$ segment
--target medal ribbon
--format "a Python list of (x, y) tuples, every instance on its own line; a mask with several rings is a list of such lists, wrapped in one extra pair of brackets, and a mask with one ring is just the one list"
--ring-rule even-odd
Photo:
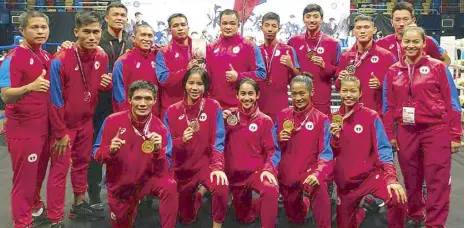
[[(295, 129), (295, 131), (300, 131), (303, 127), (308, 119), (311, 113), (312, 109), (310, 109), (306, 115), (304, 119), (300, 124), (298, 128)], [(294, 116), (295, 110), (293, 110), (293, 123), (295, 123), (295, 119)]]
[(415, 65), (413, 64), (408, 64), (407, 62), (408, 72), (409, 80), (409, 84), (408, 93), (411, 98), (412, 95), (412, 85), (413, 77), (415, 69)]
[(367, 56), (369, 52), (371, 49), (371, 48), (369, 49), (363, 53), (360, 57), (360, 60), (359, 58), (359, 54), (357, 50), (356, 53), (356, 54), (354, 62), (355, 62), (354, 67), (356, 68), (361, 65), (361, 64)]
[[(45, 69), (47, 71), (48, 71), (48, 67), (46, 65), (33, 50), (26, 45), (24, 45), (34, 56), (37, 60), (39, 60)], [(45, 58), (43, 54), (42, 55), (42, 50), (40, 49), (39, 51), (42, 57)]]
[[(200, 108), (198, 113), (195, 119), (193, 120), (197, 120), (200, 116), (203, 110), (205, 101), (202, 97), (202, 99), (200, 104)], [(186, 107), (184, 107), (184, 114), (186, 118), (186, 121), (189, 127), (190, 124), (190, 121), (187, 114)]]
[(115, 61), (116, 61), (118, 57), (120, 57), (124, 52), (124, 50), (126, 43), (124, 40), (119, 54), (117, 57), (116, 55), (114, 47), (112, 41), (109, 41), (110, 46), (112, 54), (112, 60)]
[[(129, 115), (130, 119), (131, 123), (134, 130), (137, 135), (141, 136), (144, 141), (147, 139), (148, 131), (152, 118), (152, 114), (150, 114), (150, 116), (147, 122), (145, 123), (143, 131), (143, 135), (132, 123), (131, 117)], [(130, 115), (132, 114), (128, 114)]]
[(398, 58), (397, 57), (398, 61), (401, 61), (401, 56), (402, 58), (401, 52), (401, 48), (398, 42), (396, 41), (397, 54)]
[(312, 50), (316, 52), (317, 48), (318, 48), (320, 43), (322, 39), (322, 34), (320, 31), (320, 35), (317, 43), (313, 49), (310, 49), (310, 48), (307, 41), (305, 41), (306, 46), (307, 48), (307, 52), (311, 51)]
[(274, 47), (272, 53), (270, 60), (268, 54), (268, 53), (264, 47), (264, 49), (266, 61), (267, 71), (266, 71), (271, 77), (271, 67), (274, 56), (275, 56), (278, 44), (277, 42)]
[(84, 83), (85, 89), (86, 92), (90, 92), (89, 91), (87, 80), (85, 75), (84, 68), (83, 68), (81, 60), (77, 50), (77, 48), (73, 49), (75, 50), (75, 54), (77, 59), (78, 65), (82, 79), (83, 83)]

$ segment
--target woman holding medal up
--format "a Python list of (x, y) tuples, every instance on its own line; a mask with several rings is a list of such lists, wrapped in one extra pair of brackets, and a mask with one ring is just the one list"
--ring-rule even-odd
[(130, 86), (128, 94), (129, 110), (116, 113), (106, 118), (98, 135), (94, 148), (93, 155), (97, 162), (106, 164), (106, 184), (108, 188), (108, 199), (112, 228), (127, 228), (133, 226), (139, 201), (146, 196), (150, 195), (158, 197), (160, 201), (159, 210), (162, 228), (175, 228), (178, 208), (178, 194), (175, 182), (169, 172), (172, 144), (171, 135), (158, 117), (152, 114), (152, 108), (156, 101), (156, 87), (147, 81), (135, 81)]
[(364, 106), (365, 105), (359, 102), (362, 92), (360, 80), (354, 76), (345, 76), (341, 81), (340, 93), (342, 101), (342, 105), (338, 112), (332, 114), (332, 122), (330, 126), (330, 132), (333, 136), (331, 140), (331, 145), (334, 150), (334, 180), (337, 186), (337, 193), (339, 202), (337, 206), (337, 221), (338, 227), (358, 227), (361, 222), (358, 215), (364, 210), (359, 207), (360, 201), (367, 195), (371, 194), (385, 202), (388, 210), (387, 217), (389, 227), (403, 227), (406, 219), (406, 213), (402, 204), (407, 202), (405, 193), (397, 178), (396, 169), (393, 162), (393, 155), (391, 146), (388, 140), (381, 120), (377, 112)]
[[(415, 26), (409, 26), (402, 31), (402, 47), (405, 53), (403, 59), (390, 67), (384, 81), (383, 102), (383, 118), (387, 135), (391, 142), (392, 146), (398, 150), (399, 162), (403, 175), (408, 198), (408, 218), (415, 223), (421, 223), (425, 218), (425, 200), (422, 193), (423, 179), (427, 182), (426, 227), (445, 227), (448, 214), (450, 201), (451, 179), (450, 173), (451, 167), (451, 153), (457, 152), (462, 145), (461, 138), (463, 131), (460, 115), (461, 109), (456, 88), (451, 75), (446, 66), (440, 61), (424, 55), (423, 50), (425, 46), (425, 34), (423, 29)], [(394, 131), (394, 122), (398, 123), (396, 140)]]
[[(225, 151), (226, 169), (230, 183), (230, 187), (233, 197), (233, 205), (237, 219), (242, 223), (252, 223), (259, 214), (261, 221), (262, 228), (274, 228), (276, 225), (276, 219), (278, 212), (278, 184), (276, 179), (277, 167), (280, 160), (280, 152), (276, 141), (276, 137), (271, 118), (260, 111), (258, 107), (257, 100), (260, 96), (258, 83), (250, 78), (244, 78), (238, 84), (237, 89), (237, 97), (240, 103), (239, 107), (223, 111), (223, 116), (227, 121), (227, 136), (225, 142), (226, 147)], [(257, 199), (252, 199), (252, 191), (257, 192), (261, 197)]]
[[(178, 189), (180, 196), (180, 206), (179, 219), (182, 224), (190, 224), (196, 219), (198, 211), (201, 205), (203, 193), (207, 190), (211, 192), (212, 196), (212, 208), (213, 228), (221, 227), (226, 215), (228, 203), (228, 180), (224, 172), (224, 155), (223, 155), (225, 131), (222, 110), (218, 102), (204, 97), (210, 85), (206, 70), (198, 66), (194, 66), (187, 71), (182, 81), (182, 84), (185, 92), (185, 96), (183, 100), (172, 105), (168, 108), (165, 115), (164, 122), (171, 133), (173, 138), (173, 167), (176, 180), (178, 184)], [(199, 190), (198, 185), (202, 185)]]
[(305, 74), (294, 77), (290, 84), (293, 107), (287, 108), (280, 113), (278, 115), (275, 127), (279, 133), (279, 146), (282, 153), (282, 158), (279, 167), (279, 173), (278, 178), (280, 185), (280, 192), (284, 199), (284, 206), (289, 223), (303, 224), (309, 210), (310, 202), (316, 221), (317, 227), (322, 228), (331, 227), (331, 211), (330, 198), (328, 192), (327, 181), (332, 172), (332, 167), (333, 153), (330, 145), (329, 120), (327, 116), (313, 107), (312, 98), (314, 91), (311, 75)]

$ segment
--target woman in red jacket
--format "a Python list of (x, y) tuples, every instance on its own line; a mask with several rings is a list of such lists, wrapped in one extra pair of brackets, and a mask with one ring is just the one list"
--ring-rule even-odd
[[(256, 102), (260, 95), (258, 83), (250, 78), (244, 78), (239, 83), (237, 87), (237, 97), (240, 103), (239, 107), (223, 111), (223, 115), (227, 122), (227, 136), (225, 142), (226, 147), (225, 151), (226, 171), (229, 178), (230, 187), (233, 197), (233, 205), (237, 219), (242, 223), (252, 223), (258, 215), (260, 215), (262, 228), (274, 228), (276, 224), (276, 219), (278, 212), (278, 196), (279, 196), (276, 178), (276, 168), (280, 158), (280, 152), (278, 148), (271, 118), (260, 111)], [(252, 191), (256, 192), (260, 195), (260, 199), (252, 199)]]
[[(169, 129), (173, 138), (173, 167), (176, 180), (178, 184), (179, 198), (179, 219), (182, 224), (190, 224), (195, 220), (202, 201), (202, 194), (207, 190), (211, 192), (212, 196), (212, 210), (213, 228), (221, 227), (226, 215), (228, 203), (228, 181), (224, 171), (224, 158), (223, 154), (224, 144), (224, 124), (222, 110), (218, 102), (204, 97), (209, 85), (207, 73), (203, 68), (196, 66), (186, 72), (182, 82), (183, 87), (185, 90), (185, 99), (172, 105), (167, 109), (164, 119), (165, 126)], [(197, 190), (200, 185), (199, 192)]]
[(276, 127), (279, 134), (279, 146), (282, 152), (282, 159), (279, 166), (279, 173), (280, 191), (283, 197), (286, 214), (290, 223), (303, 224), (311, 204), (317, 226), (320, 228), (331, 228), (331, 207), (327, 184), (328, 178), (332, 172), (332, 167), (333, 153), (330, 145), (329, 120), (327, 116), (313, 107), (312, 101), (313, 91), (313, 83), (311, 75), (305, 74), (294, 77), (290, 84), (293, 107), (287, 108), (278, 113)]
[[(408, 198), (408, 216), (412, 223), (422, 223), (425, 218), (425, 200), (422, 193), (422, 182), (426, 179), (427, 187), (426, 217), (425, 226), (430, 227), (444, 227), (448, 216), (450, 200), (451, 180), (450, 172), (451, 168), (451, 153), (457, 152), (462, 145), (460, 140), (463, 133), (460, 115), (461, 109), (456, 88), (451, 75), (446, 66), (441, 62), (423, 54), (423, 49), (425, 45), (425, 34), (422, 28), (414, 26), (405, 28), (402, 34), (402, 47), (405, 53), (403, 59), (390, 67), (385, 78), (383, 96), (383, 120), (385, 124), (386, 132), (394, 148), (398, 150), (399, 161), (403, 175)], [(394, 122), (398, 123), (397, 140), (394, 133)]]
[(363, 198), (370, 194), (384, 201), (387, 206), (388, 211), (387, 215), (389, 228), (404, 227), (406, 214), (401, 205), (407, 201), (403, 188), (398, 182), (396, 171), (393, 161), (392, 148), (387, 137), (381, 120), (376, 111), (368, 108), (359, 102), (362, 93), (359, 79), (354, 76), (345, 76), (341, 81), (340, 93), (342, 104), (338, 112), (332, 114), (332, 122), (330, 126), (330, 132), (333, 136), (331, 143), (334, 153), (334, 180), (337, 186), (338, 201), (337, 206), (337, 221), (338, 227), (358, 227), (363, 219), (356, 215), (364, 215), (364, 210), (358, 207)]

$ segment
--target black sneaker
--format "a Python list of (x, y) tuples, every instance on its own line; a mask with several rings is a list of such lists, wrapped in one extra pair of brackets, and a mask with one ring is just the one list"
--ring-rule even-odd
[(363, 208), (367, 213), (368, 214), (376, 214), (382, 211), (380, 210), (385, 208), (385, 202), (371, 194), (367, 194), (369, 195), (364, 196), (360, 202), (359, 207)]
[(96, 197), (93, 197), (94, 199), (91, 198), (89, 202), (90, 206), (94, 211), (98, 212), (102, 212), (104, 211), (104, 207), (103, 203), (100, 198), (100, 196)]
[(406, 223), (406, 227), (409, 228), (418, 228), (425, 227), (425, 219), (424, 219), (420, 221), (415, 221), (410, 218), (407, 218)]
[(48, 219), (45, 206), (42, 207), (43, 210), (41, 214), (37, 216), (32, 216), (32, 228), (34, 228), (38, 227), (42, 225), (50, 224), (51, 222), (52, 221)]
[(53, 224), (52, 223), (51, 228), (64, 228), (65, 226), (64, 227), (64, 222), (62, 221), (58, 222), (60, 223)]
[(73, 204), (68, 216), (70, 220), (80, 220), (95, 221), (103, 219), (104, 218), (103, 214), (93, 210), (88, 203), (84, 201), (84, 203), (77, 205)]

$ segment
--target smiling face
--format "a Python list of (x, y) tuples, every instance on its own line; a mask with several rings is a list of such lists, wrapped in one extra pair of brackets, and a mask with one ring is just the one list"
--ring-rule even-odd
[(420, 32), (415, 30), (409, 30), (404, 33), (404, 34), (402, 38), (402, 42), (401, 45), (403, 49), (406, 56), (411, 59), (414, 59), (421, 55), (426, 44), (425, 43), (424, 38)]
[(135, 91), (134, 92), (132, 96), (132, 97), (128, 99), (129, 102), (131, 106), (131, 110), (134, 116), (139, 117), (143, 117), (148, 115), (152, 112), (152, 108), (153, 106), (156, 102), (155, 97), (152, 91), (148, 89), (139, 89)]
[(308, 106), (311, 101), (311, 97), (313, 96), (313, 90), (309, 92), (309, 89), (304, 82), (296, 82), (292, 84), (290, 89), (291, 91), (291, 96), (293, 104), (297, 111), (298, 110), (303, 110)]
[(303, 21), (307, 29), (307, 30), (312, 31), (318, 30), (320, 27), (323, 21), (323, 20), (319, 12), (317, 11), (313, 11), (305, 14), (303, 18)]
[(188, 99), (192, 101), (192, 103), (193, 103), (203, 96), (203, 95), (205, 91), (205, 86), (203, 81), (201, 75), (197, 73), (194, 73), (189, 76), (185, 86), (185, 90), (187, 94)]
[(139, 27), (135, 30), (137, 30), (134, 36), (134, 44), (142, 50), (146, 51), (150, 50), (153, 44), (154, 40), (154, 33), (152, 29), (150, 27), (146, 26), (141, 26), (143, 27)]
[(259, 97), (259, 93), (257, 93), (256, 89), (251, 84), (247, 83), (243, 83), (240, 87), (240, 88), (237, 94), (237, 97), (240, 102), (243, 109), (244, 110), (249, 110), (255, 106), (256, 102)]
[(231, 37), (237, 34), (238, 32), (239, 24), (239, 20), (236, 16), (235, 14), (228, 15), (226, 14), (224, 15), (222, 15), (220, 22), (220, 28), (221, 32), (224, 37)]
[(340, 94), (342, 102), (346, 107), (352, 107), (357, 101), (358, 103), (360, 96), (361, 98), (360, 84), (356, 81), (342, 81), (341, 84)]

